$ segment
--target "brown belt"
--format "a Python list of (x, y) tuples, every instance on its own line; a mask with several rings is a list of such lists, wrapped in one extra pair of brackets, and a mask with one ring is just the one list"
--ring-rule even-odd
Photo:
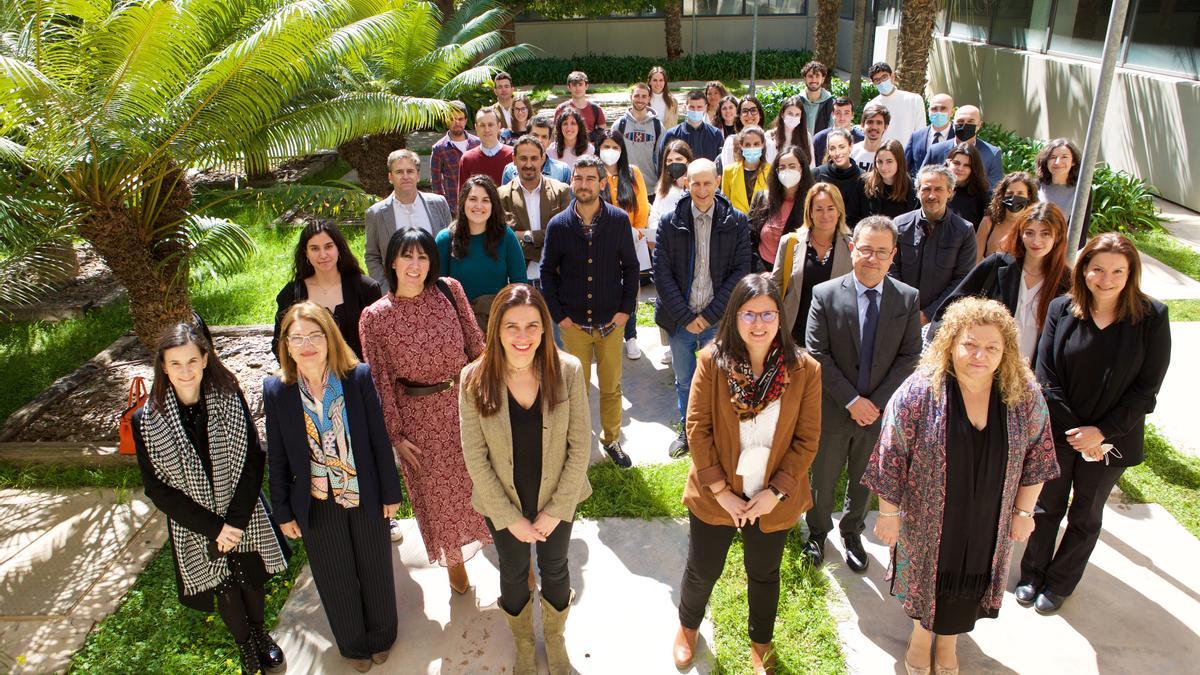
[(423, 384), (412, 382), (402, 378), (397, 379), (397, 383), (404, 387), (405, 395), (416, 397), (426, 396), (436, 394), (452, 388), (456, 383), (458, 377), (433, 384)]

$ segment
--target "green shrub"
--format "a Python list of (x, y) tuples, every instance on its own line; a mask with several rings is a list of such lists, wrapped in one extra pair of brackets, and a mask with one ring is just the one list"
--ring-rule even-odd
[[(773, 121), (777, 116), (783, 100), (793, 96), (803, 95), (805, 90), (804, 83), (780, 83), (769, 86), (758, 88), (755, 95), (763, 105), (768, 121)], [(874, 85), (864, 80), (862, 86), (861, 100), (860, 104), (855, 106), (855, 120), (859, 119), (864, 104), (879, 94)], [(849, 87), (848, 82), (839, 78), (833, 78), (831, 82), (831, 93), (835, 96), (847, 96)]]
[(1156, 190), (1141, 179), (1122, 171), (1114, 170), (1106, 164), (1098, 164), (1093, 176), (1090, 232), (1094, 233), (1110, 231), (1126, 233), (1137, 232), (1155, 232), (1163, 229), (1159, 220), (1159, 209), (1153, 200)]
[(1042, 141), (1022, 137), (997, 125), (985, 123), (978, 134), (979, 138), (1000, 148), (1004, 167), (1007, 172), (1025, 171), (1036, 177), (1035, 163), (1037, 155), (1044, 144)]
[[(549, 58), (535, 59), (514, 64), (509, 71), (518, 86), (564, 85), (570, 71), (579, 70), (587, 73), (590, 82), (625, 84), (644, 81), (651, 67), (661, 65), (666, 69), (669, 82), (718, 80), (727, 81), (749, 79), (751, 54), (747, 52), (721, 52), (684, 57), (672, 62), (660, 57), (586, 55), (567, 58)], [(808, 50), (789, 51), (766, 50), (758, 52), (755, 75), (759, 78), (797, 78), (803, 65), (812, 59)]]

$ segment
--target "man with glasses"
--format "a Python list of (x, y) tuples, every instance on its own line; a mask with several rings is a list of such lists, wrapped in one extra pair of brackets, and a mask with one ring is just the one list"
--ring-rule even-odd
[[(881, 412), (896, 389), (914, 371), (921, 349), (918, 290), (888, 276), (890, 262), (896, 251), (899, 232), (887, 217), (873, 216), (861, 220), (854, 229), (851, 254), (853, 271), (814, 287), (806, 337), (807, 350), (821, 363), (822, 389), (822, 427), (817, 456), (812, 466), (812, 507), (805, 515), (810, 534), (803, 554), (817, 567), (824, 561), (824, 542), (831, 529), (834, 494), (843, 466), (848, 471), (847, 506), (839, 524), (848, 566), (856, 572), (865, 572), (869, 562), (861, 542), (870, 491), (859, 482), (879, 435)], [(845, 339), (847, 331), (854, 339)]]
[(639, 268), (628, 216), (624, 211), (601, 200), (600, 189), (608, 190), (606, 166), (596, 155), (583, 155), (575, 164), (571, 185), (574, 197), (568, 208), (550, 219), (545, 234), (540, 271), (543, 294), (552, 317), (559, 326), (565, 350), (579, 359), (590, 374), (591, 364), (595, 359), (600, 394), (601, 442), (604, 450), (619, 467), (628, 468), (632, 462), (619, 443), (622, 412), (622, 393), (621, 389), (623, 328), (635, 313), (639, 281)]
[(926, 125), (924, 98), (919, 94), (898, 89), (895, 84), (893, 70), (889, 64), (881, 61), (874, 64), (867, 70), (870, 79), (880, 93), (866, 105), (881, 105), (888, 109), (891, 115), (891, 122), (883, 138), (884, 141), (895, 140), (906, 146), (914, 132)]
[(704, 158), (692, 161), (688, 168), (689, 190), (659, 225), (654, 263), (655, 279), (658, 295), (655, 308), (655, 321), (669, 336), (676, 391), (680, 415), (680, 431), (668, 450), (673, 459), (688, 453), (688, 443), (684, 425), (692, 379), (696, 368), (696, 351), (712, 340), (733, 288), (740, 279), (751, 271), (751, 246), (746, 215), (734, 208), (727, 198), (717, 192), (718, 181), (715, 164)]

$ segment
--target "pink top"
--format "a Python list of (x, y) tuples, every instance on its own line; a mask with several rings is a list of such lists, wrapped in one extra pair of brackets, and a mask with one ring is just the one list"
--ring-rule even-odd
[(777, 216), (768, 220), (764, 224), (760, 233), (759, 255), (762, 259), (773, 263), (776, 258), (779, 244), (783, 235), (784, 228), (789, 218), (794, 205), (794, 198), (787, 198), (783, 203)]

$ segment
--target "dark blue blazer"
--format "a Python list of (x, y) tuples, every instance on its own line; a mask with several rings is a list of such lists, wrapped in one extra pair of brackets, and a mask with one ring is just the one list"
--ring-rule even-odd
[[(905, 149), (905, 155), (906, 165), (911, 176), (915, 177), (920, 167), (925, 163), (926, 155), (930, 149), (929, 139), (933, 129), (929, 124), (912, 133)], [(943, 141), (954, 139), (954, 127), (951, 123), (947, 128)]]
[[(999, 184), (1005, 174), (1000, 151), (996, 146), (992, 145), (981, 139), (976, 139), (975, 148), (979, 153), (986, 172), (990, 188)], [(922, 165), (937, 164), (943, 164), (949, 152), (958, 141), (954, 140), (940, 142), (929, 148), (928, 153)]]
[[(273, 376), (263, 379), (263, 395), (268, 449), (269, 483), (273, 512), (278, 523), (286, 523), (295, 520), (304, 534), (307, 530), (310, 499), (311, 456), (305, 430), (305, 421), (298, 383), (284, 384), (280, 378)], [(360, 495), (360, 508), (370, 509), (382, 516), (382, 505), (401, 503), (401, 488), (390, 440), (386, 429), (381, 405), (367, 364), (359, 364), (342, 380), (344, 399)]]

